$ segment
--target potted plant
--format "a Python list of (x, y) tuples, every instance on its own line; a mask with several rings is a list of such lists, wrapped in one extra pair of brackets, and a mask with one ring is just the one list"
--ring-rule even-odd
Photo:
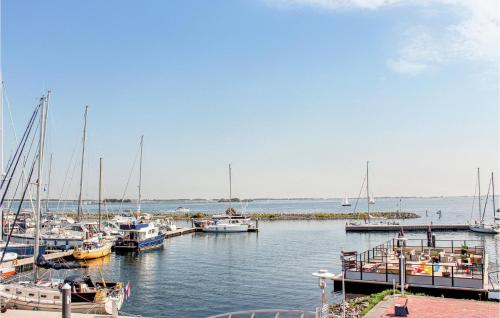
[(430, 254), (432, 262), (435, 263), (439, 261), (439, 254), (436, 250), (432, 250)]

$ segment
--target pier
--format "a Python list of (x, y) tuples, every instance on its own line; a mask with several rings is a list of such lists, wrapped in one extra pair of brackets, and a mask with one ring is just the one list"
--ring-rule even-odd
[(186, 234), (194, 233), (199, 231), (202, 229), (198, 229), (193, 227), (194, 228), (177, 228), (176, 230), (170, 231), (166, 231), (165, 234), (165, 238), (170, 238)]
[(413, 224), (409, 225), (385, 224), (368, 224), (360, 225), (346, 224), (345, 228), (346, 232), (397, 232), (402, 229), (406, 232), (426, 232), (430, 227), (432, 231), (469, 231), (469, 224)]

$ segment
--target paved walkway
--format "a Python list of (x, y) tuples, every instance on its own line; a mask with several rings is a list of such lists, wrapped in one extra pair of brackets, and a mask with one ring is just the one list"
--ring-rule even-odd
[[(495, 302), (490, 302), (445, 298), (422, 296), (408, 296), (408, 305), (409, 313), (408, 318), (461, 318), (500, 318), (500, 304)], [(402, 304), (406, 301), (398, 297), (399, 298), (390, 298), (381, 302), (368, 313), (364, 318), (383, 318), (396, 317), (394, 314), (394, 304)]]

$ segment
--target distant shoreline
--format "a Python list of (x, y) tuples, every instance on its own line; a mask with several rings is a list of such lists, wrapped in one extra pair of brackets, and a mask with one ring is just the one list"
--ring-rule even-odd
[[(270, 221), (285, 220), (361, 220), (368, 219), (368, 212), (334, 213), (316, 213), (312, 212), (310, 213), (252, 213), (246, 214), (249, 218), (254, 219)], [(214, 215), (201, 212), (193, 213), (179, 213), (155, 212), (153, 213), (143, 213), (149, 215), (150, 215), (154, 218), (171, 218), (175, 220), (185, 220), (211, 218)], [(402, 212), (391, 211), (387, 212), (370, 212), (371, 216), (379, 218), (392, 219), (409, 219), (420, 218), (420, 216), (413, 212)], [(87, 213), (83, 216), (88, 219), (96, 220), (98, 216), (96, 212), (91, 213)], [(67, 213), (53, 213), (59, 215), (63, 215), (71, 217), (76, 217), (76, 212), (69, 212)], [(111, 218), (121, 213), (107, 213), (110, 219)], [(103, 215), (102, 218), (107, 219), (107, 215)]]
[[(233, 202), (240, 203), (270, 201), (330, 201), (328, 200), (342, 201), (345, 197), (319, 198), (304, 198), (298, 197), (296, 198), (246, 198)], [(195, 198), (193, 199), (183, 198), (177, 199), (143, 199), (142, 203), (153, 202), (194, 202), (217, 203), (226, 203), (230, 200), (217, 198), (211, 199)], [(374, 197), (378, 200), (393, 199), (435, 199), (458, 198), (473, 198), (473, 195), (458, 195), (442, 196), (436, 195), (434, 196), (382, 196)], [(49, 202), (79, 202), (75, 199), (49, 199)], [(122, 203), (136, 203), (135, 199), (124, 198)], [(120, 199), (104, 199), (103, 201), (108, 200), (108, 203), (120, 203)], [(97, 205), (98, 199), (84, 199), (83, 202), (91, 202)], [(348, 197), (349, 200), (358, 200), (354, 197)], [(359, 201), (366, 201), (366, 198), (360, 198)], [(21, 201), (18, 199), (14, 199), (11, 201), (16, 202)], [(500, 197), (500, 194), (496, 194), (495, 197)], [(486, 195), (482, 195), (484, 198)]]

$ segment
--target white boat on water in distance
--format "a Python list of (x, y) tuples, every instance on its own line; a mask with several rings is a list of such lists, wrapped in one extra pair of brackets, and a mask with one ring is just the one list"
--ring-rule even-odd
[(347, 196), (348, 195), (346, 195), (342, 202), (342, 206), (347, 207), (347, 206), (351, 206), (351, 205)]
[(175, 210), (175, 212), (180, 213), (188, 213), (191, 211), (189, 210), (191, 209), (187, 208), (181, 206), (179, 207)]

